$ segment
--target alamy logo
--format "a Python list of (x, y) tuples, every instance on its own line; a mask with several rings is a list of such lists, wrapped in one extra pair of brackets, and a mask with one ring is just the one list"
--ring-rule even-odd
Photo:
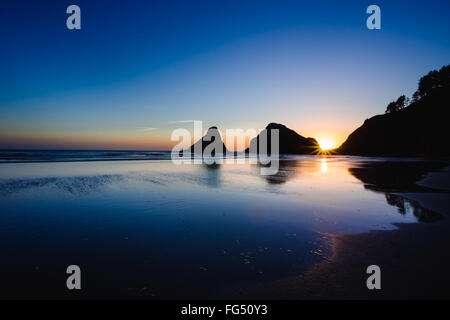
[(367, 18), (366, 25), (369, 30), (377, 29), (381, 29), (381, 11), (379, 6), (375, 5), (371, 5), (367, 8), (366, 13), (368, 14), (372, 14)]
[(67, 7), (66, 13), (71, 15), (67, 18), (66, 23), (67, 28), (70, 30), (76, 29), (77, 30), (81, 29), (81, 10), (79, 6), (75, 5), (69, 5), (71, 6)]
[(66, 273), (71, 275), (67, 278), (66, 285), (69, 290), (73, 290), (75, 289), (80, 290), (81, 288), (81, 270), (79, 266), (77, 265), (71, 265), (67, 267)]
[(368, 278), (366, 282), (367, 288), (370, 290), (377, 289), (381, 289), (381, 271), (379, 266), (375, 265), (370, 265), (369, 267), (368, 265), (366, 272), (367, 274), (371, 274)]

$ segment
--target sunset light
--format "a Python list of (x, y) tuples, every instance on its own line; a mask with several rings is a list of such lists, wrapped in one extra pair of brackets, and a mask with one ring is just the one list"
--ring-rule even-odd
[(325, 138), (318, 138), (317, 140), (322, 150), (328, 150), (332, 149), (336, 147), (334, 142), (332, 140)]
[(130, 312), (130, 308), (116, 300), (143, 300), (141, 311), (171, 319), (236, 318), (259, 320), (297, 318), (310, 306), (331, 318), (341, 311), (358, 314), (357, 307), (342, 300), (376, 300), (376, 309), (382, 311), (381, 301), (450, 300), (450, 187), (450, 145), (448, 135), (449, 120), (444, 115), (450, 105), (450, 0), (386, 1), (212, 0), (120, 0), (108, 1), (0, 0), (0, 243), (8, 243), (0, 249), (0, 298), (16, 312), (18, 304), (43, 300), (77, 300), (77, 312), (85, 302), (89, 313), (96, 300), (111, 301), (112, 308), (98, 304), (99, 315), (108, 310)]

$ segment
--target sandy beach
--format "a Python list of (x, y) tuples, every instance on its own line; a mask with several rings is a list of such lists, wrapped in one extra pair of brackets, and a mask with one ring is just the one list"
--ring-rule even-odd
[[(7, 275), (2, 294), (4, 298), (71, 298), (70, 293), (61, 286), (60, 271), (76, 260), (86, 273), (85, 288), (79, 298), (151, 299), (249, 299), (442, 298), (449, 298), (446, 288), (450, 282), (445, 270), (450, 264), (450, 255), (445, 249), (450, 241), (448, 211), (449, 203), (447, 162), (409, 159), (366, 158), (331, 156), (327, 157), (301, 156), (280, 162), (280, 173), (275, 176), (265, 177), (260, 175), (259, 168), (248, 164), (231, 164), (213, 168), (205, 166), (177, 166), (166, 160), (130, 161), (105, 161), (21, 163), (2, 164), (0, 175), (0, 205), (6, 208), (0, 220), (0, 241), (8, 244), (0, 254), (2, 273)], [(369, 292), (366, 287), (366, 267), (374, 264), (380, 266), (382, 290)]]
[[(303, 274), (297, 277), (256, 286), (242, 287), (238, 289), (228, 288), (218, 296), (226, 296), (232, 293), (243, 299), (404, 299), (450, 299), (448, 289), (450, 282), (450, 275), (447, 268), (450, 261), (450, 253), (447, 248), (450, 241), (450, 223), (448, 211), (450, 200), (447, 193), (434, 193), (430, 194), (418, 193), (401, 194), (407, 198), (418, 202), (425, 208), (441, 213), (444, 217), (441, 221), (430, 223), (406, 223), (396, 224), (398, 230), (381, 231), (379, 230), (356, 234), (339, 234), (325, 235), (331, 243), (333, 249), (331, 255), (324, 261), (315, 265)], [(428, 174), (416, 184), (445, 191), (449, 190), (450, 173), (448, 167), (441, 172), (433, 172)], [(381, 290), (368, 290), (366, 286), (366, 267), (373, 264), (381, 267)]]

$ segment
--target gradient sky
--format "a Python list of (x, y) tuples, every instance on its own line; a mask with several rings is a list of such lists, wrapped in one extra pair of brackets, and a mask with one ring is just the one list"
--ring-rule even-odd
[[(450, 1), (284, 1), (209, 0), (173, 1), (102, 0), (38, 1), (3, 0), (0, 4), (0, 148), (103, 149), (169, 149), (176, 143), (170, 141), (170, 132), (177, 127), (193, 128), (187, 120), (203, 120), (205, 129), (213, 124), (220, 128), (263, 128), (270, 122), (281, 122), (304, 136), (326, 137), (339, 144), (367, 118), (384, 111), (387, 104), (402, 94), (411, 95), (416, 89), (418, 79), (429, 71), (450, 63)], [(75, 31), (66, 29), (66, 8), (71, 4), (80, 5), (82, 15), (82, 29)], [(381, 30), (367, 30), (366, 25), (366, 9), (371, 3), (381, 7)]]

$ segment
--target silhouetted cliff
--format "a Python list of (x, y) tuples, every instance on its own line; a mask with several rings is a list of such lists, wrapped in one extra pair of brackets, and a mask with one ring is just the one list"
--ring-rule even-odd
[(450, 105), (450, 92), (449, 87), (433, 88), (429, 93), (407, 107), (398, 111), (375, 116), (365, 121), (362, 126), (355, 130), (340, 147), (334, 150), (334, 153), (352, 155), (375, 156), (450, 156), (448, 135), (448, 128), (449, 122), (447, 116)]
[(250, 144), (250, 148), (246, 149), (247, 154), (251, 150), (257, 150), (257, 153), (260, 153), (259, 146), (259, 140), (261, 135), (264, 131), (267, 132), (268, 153), (271, 153), (271, 130), (275, 129), (279, 129), (279, 154), (315, 154), (319, 153), (320, 149), (318, 142), (313, 138), (306, 138), (300, 135), (294, 131), (281, 124), (274, 123), (270, 123), (257, 137), (251, 140)]

